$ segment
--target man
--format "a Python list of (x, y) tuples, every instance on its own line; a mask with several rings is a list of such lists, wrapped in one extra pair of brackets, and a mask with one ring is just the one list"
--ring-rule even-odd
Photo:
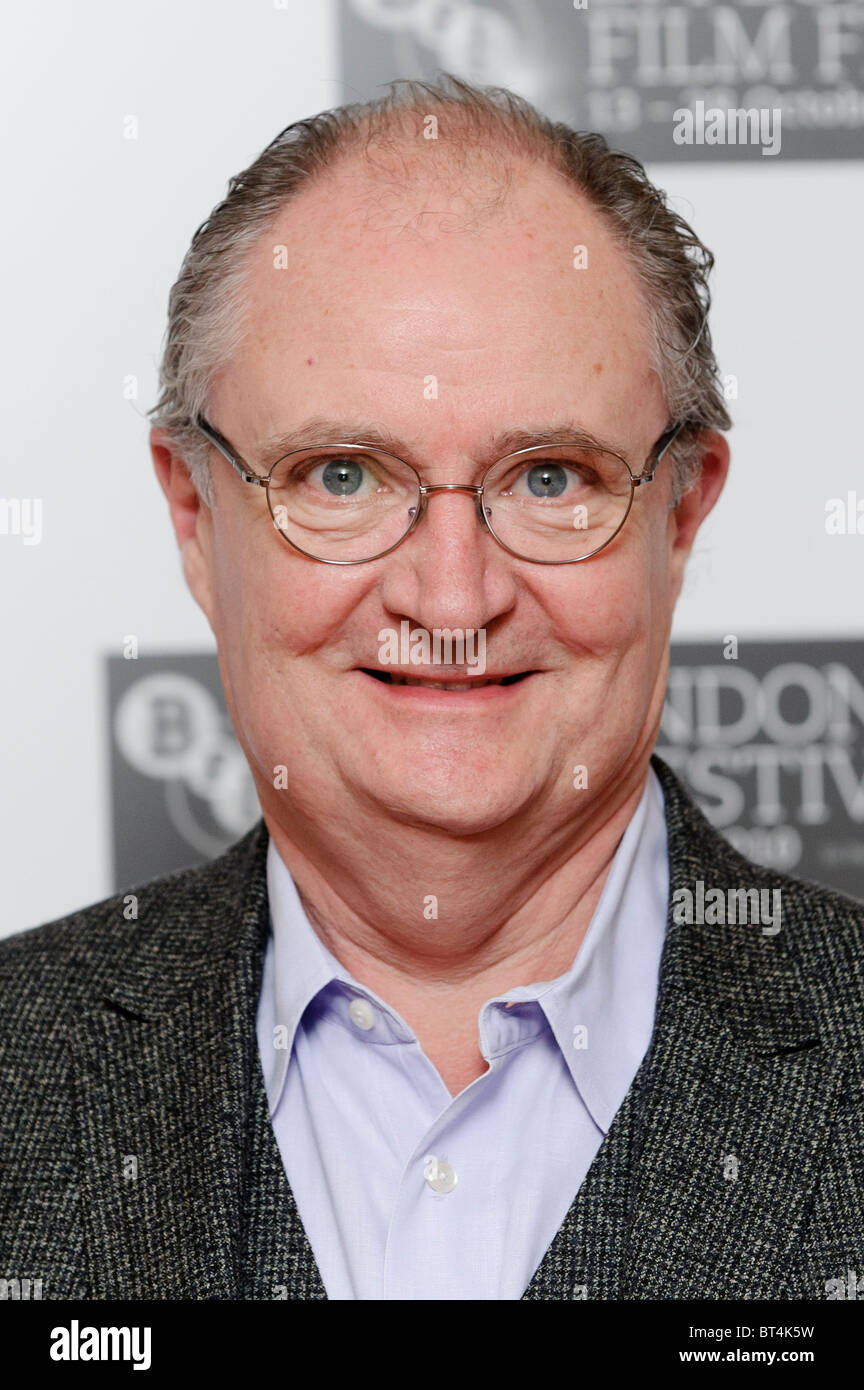
[[(861, 906), (750, 864), (715, 833), (653, 750), (663, 705), (671, 621), (691, 547), (726, 478), (728, 425), (706, 322), (709, 254), (631, 159), (545, 120), (520, 100), (445, 78), (289, 127), (238, 179), (194, 239), (174, 290), (151, 448), (192, 592), (215, 631), (226, 700), (259, 793), (264, 821), (220, 860), (140, 888), (132, 922), (120, 896), (3, 943), (3, 1274), (42, 1279), (45, 1298), (544, 1299), (820, 1298), (862, 1258)], [(678, 911), (706, 890), (768, 913)]]

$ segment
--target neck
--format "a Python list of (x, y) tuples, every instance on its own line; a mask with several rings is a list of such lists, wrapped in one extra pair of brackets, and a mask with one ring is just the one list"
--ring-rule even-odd
[[(586, 932), (622, 836), (644, 790), (649, 768), (649, 757), (615, 784), (595, 794), (577, 824), (572, 812), (556, 827), (532, 817), (483, 835), (458, 838), (433, 829), (390, 822), (369, 827), (367, 813), (331, 815), (320, 823), (288, 824), (265, 811), (265, 819), (276, 849), (291, 874), (310, 922), (330, 952), (358, 980), (404, 1013), (400, 1002), (426, 1000), (430, 1005), (445, 992), (451, 1008), (461, 998), (466, 1008), (520, 984), (555, 978), (569, 969)], [(334, 831), (343, 825), (352, 825), (351, 837)]]

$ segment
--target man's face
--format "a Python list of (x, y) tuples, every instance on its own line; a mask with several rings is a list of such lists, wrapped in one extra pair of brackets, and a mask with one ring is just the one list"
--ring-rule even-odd
[[(548, 566), (515, 559), (481, 525), (470, 493), (433, 493), (421, 524), (398, 549), (381, 559), (352, 567), (317, 563), (292, 550), (274, 527), (262, 490), (251, 488), (213, 451), (213, 511), (174, 491), (173, 506), (190, 585), (215, 630), (228, 705), (255, 776), (265, 814), (287, 827), (350, 812), (346, 835), (358, 834), (367, 815), (467, 835), (497, 828), (525, 814), (551, 832), (582, 816), (586, 798), (622, 779), (652, 748), (662, 703), (671, 615), (694, 531), (723, 481), (669, 513), (669, 461), (662, 462), (653, 483), (637, 490), (627, 524), (608, 548), (581, 564)], [(476, 482), (497, 455), (490, 443), (509, 430), (578, 425), (616, 447), (636, 473), (669, 420), (651, 356), (646, 314), (637, 279), (592, 208), (546, 171), (519, 163), (506, 201), (482, 211), (483, 180), (471, 206), (437, 179), (401, 188), (369, 181), (361, 165), (347, 165), (310, 187), (279, 216), (250, 269), (251, 333), (214, 385), (208, 417), (258, 472), (261, 442), (319, 415), (390, 431), (425, 483)], [(471, 694), (386, 685), (362, 670), (382, 666), (378, 633), (407, 621), (410, 629), (485, 629), (487, 674), (533, 672), (522, 681)], [(574, 790), (574, 766), (587, 767), (589, 790)], [(587, 246), (587, 268), (574, 269), (575, 247)], [(278, 767), (287, 769), (287, 791), (273, 789)], [(279, 245), (287, 247), (287, 270), (273, 267)], [(441, 679), (441, 671), (416, 666), (416, 676)]]

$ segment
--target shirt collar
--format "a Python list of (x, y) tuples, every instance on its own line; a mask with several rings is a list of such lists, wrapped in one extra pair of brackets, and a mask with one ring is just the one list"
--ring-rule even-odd
[(271, 1118), (281, 1095), (297, 1027), (309, 1003), (334, 979), (353, 984), (360, 993), (366, 993), (325, 946), (308, 920), (293, 879), (277, 850), (271, 835), (268, 848), (266, 870), (271, 929), (264, 960), (257, 1025), (258, 1039)]
[[(480, 1028), (489, 1056), (504, 1052), (550, 1028), (588, 1111), (604, 1134), (622, 1102), (651, 1038), (660, 961), (665, 934), (669, 880), (663, 791), (652, 767), (644, 791), (621, 839), (583, 941), (568, 971), (554, 980), (518, 986), (486, 1002), (480, 1012)], [(272, 931), (265, 956), (257, 1024), (259, 1046), (271, 1118), (281, 1097), (296, 1030), (308, 1004), (329, 987), (338, 1000), (338, 1015), (362, 1042), (405, 1042), (414, 1036), (401, 1017), (374, 992), (358, 982), (328, 950), (308, 920), (295, 885), (271, 838), (267, 858), (267, 883)], [(349, 1021), (348, 1009), (351, 999), (366, 998), (376, 1009), (376, 1027), (358, 1032)]]
[(557, 1040), (574, 1081), (594, 1121), (605, 1134), (622, 1103), (651, 1040), (668, 909), (669, 875), (665, 804), (662, 788), (652, 767), (639, 803), (622, 837), (583, 941), (569, 970), (549, 985), (532, 986)]

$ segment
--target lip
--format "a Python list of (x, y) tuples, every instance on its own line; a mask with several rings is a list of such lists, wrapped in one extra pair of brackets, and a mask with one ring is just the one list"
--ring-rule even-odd
[[(354, 674), (360, 677), (367, 688), (374, 688), (387, 701), (418, 701), (452, 710), (487, 704), (500, 704), (518, 699), (522, 690), (532, 684), (533, 677), (541, 673), (534, 670), (527, 671), (521, 679), (506, 685), (494, 684), (477, 686), (476, 681), (495, 681), (516, 672), (484, 673), (481, 677), (447, 673), (438, 678), (448, 683), (464, 685), (464, 689), (455, 691), (438, 689), (423, 685), (391, 684), (376, 678), (368, 673), (371, 668), (355, 668)], [(405, 672), (393, 667), (393, 674), (417, 676), (416, 670)]]

